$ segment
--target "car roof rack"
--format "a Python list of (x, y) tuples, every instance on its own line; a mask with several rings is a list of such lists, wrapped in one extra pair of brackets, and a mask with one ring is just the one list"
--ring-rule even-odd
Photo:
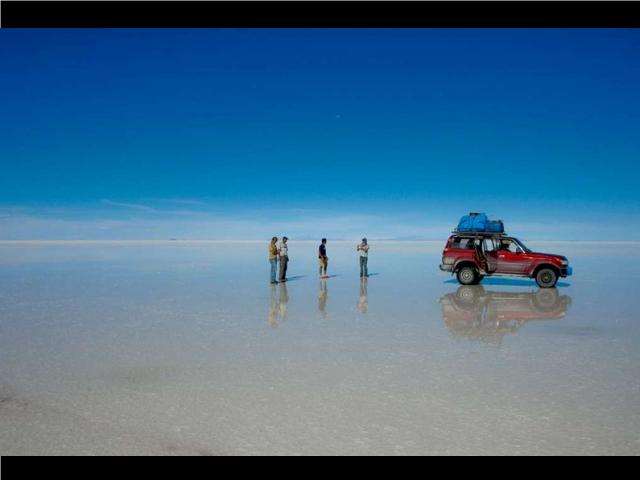
[(505, 232), (482, 232), (464, 231), (460, 231), (456, 229), (452, 231), (452, 234), (462, 236), (486, 237), (511, 237)]

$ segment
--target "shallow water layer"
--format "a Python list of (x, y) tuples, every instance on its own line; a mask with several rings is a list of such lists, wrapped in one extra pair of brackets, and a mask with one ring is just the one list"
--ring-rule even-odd
[(486, 279), (481, 287), (461, 288), (439, 269), (441, 242), (373, 243), (368, 281), (360, 282), (354, 244), (329, 243), (330, 280), (318, 280), (314, 243), (292, 242), (289, 284), (269, 286), (266, 245), (253, 243), (178, 242), (78, 243), (72, 244), (0, 244), (0, 454), (165, 454), (188, 455), (257, 454), (640, 454), (640, 330), (638, 319), (638, 286), (640, 279), (640, 244), (554, 243), (531, 245), (535, 249), (568, 255), (577, 275), (560, 283), (558, 290), (540, 291), (531, 280)]

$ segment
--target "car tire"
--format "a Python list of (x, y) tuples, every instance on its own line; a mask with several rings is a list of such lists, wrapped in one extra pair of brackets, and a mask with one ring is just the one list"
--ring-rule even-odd
[(556, 286), (558, 279), (558, 275), (556, 271), (551, 268), (543, 268), (538, 271), (535, 278), (536, 282), (540, 288), (552, 288)]
[(457, 271), (457, 278), (459, 283), (463, 285), (473, 285), (477, 284), (478, 278), (478, 272), (472, 267), (468, 266), (464, 266)]

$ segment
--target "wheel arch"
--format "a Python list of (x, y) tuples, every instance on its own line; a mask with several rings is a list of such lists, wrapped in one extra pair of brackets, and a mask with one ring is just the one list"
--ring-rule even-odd
[(531, 273), (531, 278), (535, 278), (542, 269), (548, 268), (553, 270), (557, 275), (559, 278), (561, 272), (559, 267), (558, 267), (552, 263), (545, 262), (537, 265), (536, 265)]
[(479, 271), (479, 269), (476, 263), (470, 260), (466, 259), (458, 261), (455, 265), (454, 264), (453, 273), (457, 273), (461, 268), (468, 266), (473, 268), (477, 271)]

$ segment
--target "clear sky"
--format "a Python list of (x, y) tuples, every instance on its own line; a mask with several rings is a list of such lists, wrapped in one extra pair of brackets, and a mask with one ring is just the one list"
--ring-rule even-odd
[(205, 30), (0, 30), (0, 239), (205, 238), (257, 239), (287, 233), (293, 238), (359, 238), (442, 238), (465, 211), (485, 211), (504, 220), (512, 233), (535, 239), (640, 239), (640, 30), (465, 30), (215, 29)]

